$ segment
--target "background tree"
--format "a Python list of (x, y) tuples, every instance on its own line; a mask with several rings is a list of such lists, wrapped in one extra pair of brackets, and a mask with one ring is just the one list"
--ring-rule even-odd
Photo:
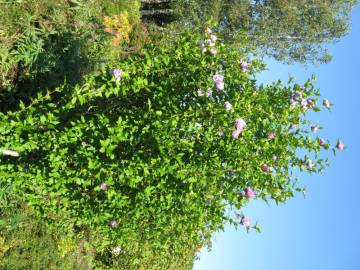
[(241, 40), (246, 39), (249, 47), (256, 47), (258, 53), (273, 57), (277, 60), (288, 63), (295, 62), (305, 63), (322, 62), (328, 62), (332, 59), (325, 45), (336, 41), (347, 33), (349, 29), (348, 22), (352, 8), (356, 4), (357, 0), (258, 0), (254, 1), (246, 0), (182, 0), (171, 2), (181, 21), (180, 25), (201, 25), (206, 21), (211, 20), (217, 24), (219, 30), (235, 47)]

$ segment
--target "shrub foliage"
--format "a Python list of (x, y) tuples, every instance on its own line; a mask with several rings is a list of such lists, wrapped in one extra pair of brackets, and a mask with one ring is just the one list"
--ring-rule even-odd
[(260, 61), (248, 59), (245, 53), (230, 50), (208, 31), (205, 37), (195, 33), (186, 33), (174, 39), (173, 43), (156, 46), (149, 45), (144, 50), (113, 65), (104, 67), (99, 74), (85, 76), (84, 83), (73, 85), (67, 82), (54, 90), (41, 92), (29, 104), (19, 103), (19, 109), (0, 113), (1, 152), (0, 159), (0, 182), (9, 184), (15, 194), (23, 199), (39, 217), (63, 231), (88, 232), (93, 242), (98, 266), (119, 269), (190, 269), (194, 253), (200, 248), (209, 245), (211, 236), (227, 222), (244, 225), (248, 229), (259, 227), (246, 222), (240, 208), (249, 201), (248, 190), (254, 190), (258, 198), (283, 202), (302, 189), (293, 173), (302, 169), (314, 174), (324, 168), (326, 160), (319, 158), (319, 151), (330, 148), (327, 142), (319, 143), (319, 138), (312, 134), (306, 115), (308, 111), (319, 111), (319, 94), (310, 79), (303, 85), (294, 84), (284, 85), (280, 82), (268, 85), (258, 85), (254, 75), (265, 67)]

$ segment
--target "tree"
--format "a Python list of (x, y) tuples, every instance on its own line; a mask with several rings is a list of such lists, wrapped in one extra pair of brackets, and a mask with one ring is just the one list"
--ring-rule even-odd
[(347, 33), (349, 26), (348, 22), (352, 8), (356, 4), (357, 0), (258, 0), (254, 1), (246, 0), (180, 0), (172, 3), (178, 14), (181, 22), (190, 25), (197, 25), (209, 20), (214, 21), (225, 38), (236, 46), (240, 40), (246, 39), (249, 47), (256, 47), (258, 53), (273, 57), (278, 60), (288, 63), (295, 62), (305, 63), (310, 62), (329, 62), (331, 57), (325, 45), (336, 41)]

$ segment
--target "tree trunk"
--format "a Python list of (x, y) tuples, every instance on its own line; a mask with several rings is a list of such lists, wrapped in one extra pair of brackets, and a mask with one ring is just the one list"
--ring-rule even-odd
[(164, 25), (173, 21), (177, 18), (175, 18), (174, 10), (172, 9), (171, 8), (171, 4), (172, 0), (142, 0), (141, 3), (142, 3), (141, 16), (141, 17), (143, 21), (154, 22), (159, 25)]
[(142, 16), (152, 16), (165, 15), (169, 15), (173, 14), (173, 10), (171, 9), (163, 9), (159, 10), (142, 10), (141, 13)]
[(171, 2), (171, 0), (142, 0), (141, 3), (146, 4), (157, 4), (162, 3)]

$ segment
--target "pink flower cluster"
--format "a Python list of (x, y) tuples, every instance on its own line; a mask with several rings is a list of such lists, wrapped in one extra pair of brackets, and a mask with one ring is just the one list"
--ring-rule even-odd
[(216, 73), (213, 77), (213, 81), (215, 85), (215, 86), (217, 89), (222, 91), (223, 89), (224, 91), (224, 79), (223, 75), (217, 74)]
[(316, 104), (316, 100), (312, 98), (303, 98), (303, 91), (302, 93), (303, 88), (302, 87), (300, 91), (295, 91), (291, 97), (290, 102), (290, 108), (294, 108), (298, 105), (300, 105), (303, 110), (306, 111), (306, 110), (314, 108), (314, 107)]
[(114, 219), (109, 222), (111, 223), (109, 223), (112, 228), (116, 228), (118, 225), (117, 221)]
[(105, 190), (107, 190), (107, 186), (108, 187), (106, 183), (104, 182), (100, 184), (100, 189)]
[(256, 196), (256, 192), (254, 191), (253, 190), (251, 187), (247, 187), (247, 189), (246, 187), (244, 193), (245, 197), (247, 197), (249, 199), (254, 199)]
[(240, 63), (241, 68), (244, 73), (246, 73), (248, 70), (249, 65), (248, 64), (245, 60), (241, 60)]
[[(304, 163), (305, 163), (305, 167), (310, 171), (313, 170), (316, 164), (310, 159), (306, 159)], [(345, 144), (338, 140), (336, 145), (335, 146), (338, 150), (343, 151), (345, 148)], [(317, 140), (319, 145), (321, 146), (325, 146), (327, 145), (326, 141), (322, 138), (318, 138)]]
[(235, 129), (232, 134), (232, 137), (235, 139), (239, 137), (239, 136), (243, 131), (246, 125), (246, 122), (241, 118), (239, 118), (235, 120)]
[[(342, 141), (338, 140), (335, 146), (335, 148), (336, 148), (341, 151), (343, 151), (345, 149), (345, 145)], [(318, 138), (318, 142), (320, 146), (325, 146), (327, 145), (326, 141), (322, 138)]]
[(302, 109), (306, 111), (307, 110), (313, 108), (315, 100), (314, 102), (314, 100), (310, 98), (305, 98), (307, 99), (302, 99), (301, 101), (301, 105)]
[(199, 97), (204, 96), (208, 97), (208, 98), (212, 96), (212, 92), (214, 92), (210, 89), (212, 88), (208, 88), (205, 92), (201, 90), (198, 90), (197, 93)]
[(250, 223), (250, 218), (246, 216), (242, 216), (241, 221), (240, 220), (241, 225), (242, 225), (248, 228), (251, 226)]
[(118, 69), (114, 69), (112, 72), (116, 82), (119, 82), (121, 80), (122, 74), (122, 70)]
[(244, 127), (245, 129), (246, 123), (242, 118), (239, 118), (235, 120), (235, 128), (238, 130), (243, 131)]
[(215, 47), (217, 39), (216, 35), (213, 34), (211, 29), (209, 28), (206, 29), (206, 34), (208, 35), (207, 40), (206, 38), (205, 42), (201, 43), (200, 46), (201, 51), (205, 53), (205, 52), (209, 51), (211, 53), (209, 54), (216, 55), (217, 53), (217, 51)]

